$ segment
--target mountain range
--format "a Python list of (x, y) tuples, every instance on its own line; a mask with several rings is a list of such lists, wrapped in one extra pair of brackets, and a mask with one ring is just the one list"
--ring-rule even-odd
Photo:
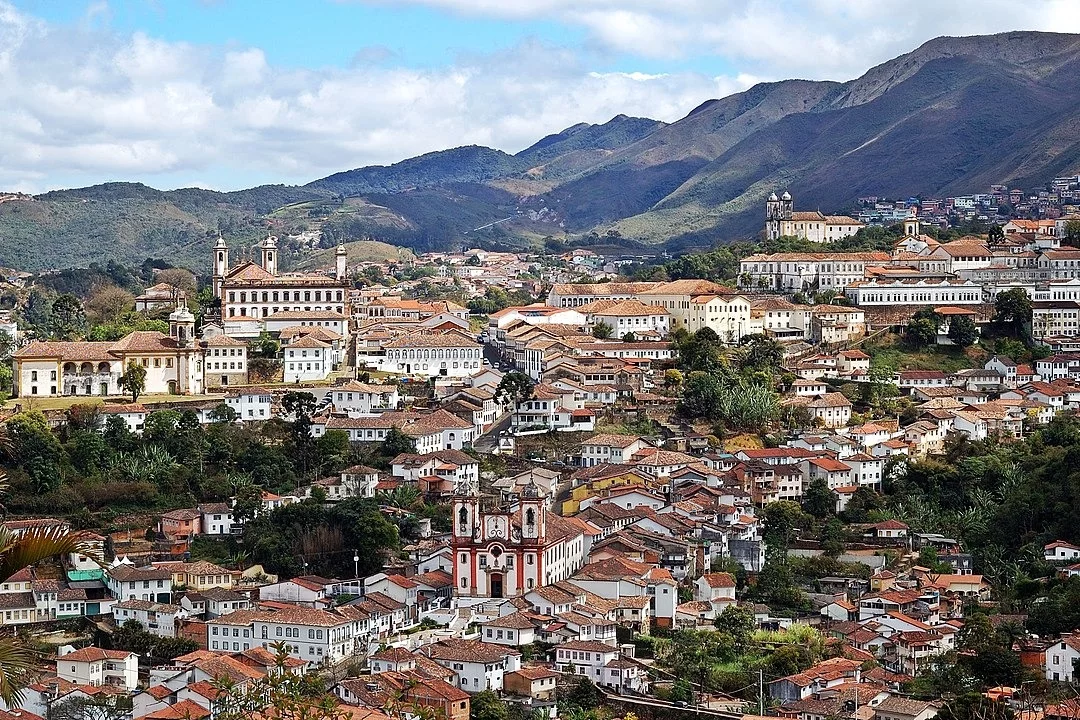
[(351, 240), (367, 236), (421, 250), (467, 243), (530, 245), (545, 237), (616, 231), (627, 241), (679, 251), (756, 235), (762, 224), (764, 199), (772, 190), (789, 189), (798, 209), (844, 212), (863, 194), (896, 197), (977, 193), (997, 182), (1030, 189), (1080, 169), (1080, 34), (1013, 32), (989, 36), (937, 38), (848, 82), (793, 80), (758, 84), (741, 93), (705, 102), (673, 124), (620, 115), (601, 125), (576, 124), (515, 154), (474, 145), (435, 152), (387, 166), (366, 167), (337, 173), (300, 187), (264, 186), (227, 194), (193, 189), (160, 192), (139, 184), (118, 183), (47, 193), (31, 201), (0, 202), (0, 264), (35, 270), (104, 260), (167, 257), (203, 270), (207, 249), (218, 232), (252, 243), (272, 225), (278, 234), (318, 227), (329, 237)]

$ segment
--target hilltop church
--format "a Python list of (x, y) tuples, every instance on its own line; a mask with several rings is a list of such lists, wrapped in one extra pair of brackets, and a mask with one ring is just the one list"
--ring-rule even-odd
[(786, 190), (779, 199), (775, 193), (770, 194), (766, 204), (765, 236), (767, 240), (775, 240), (782, 236), (803, 238), (811, 242), (826, 244), (853, 235), (866, 225), (848, 216), (827, 216), (818, 211), (806, 212), (797, 212), (793, 210), (793, 198)]
[[(348, 295), (347, 258), (344, 246), (338, 245), (334, 275), (318, 273), (279, 273), (277, 238), (269, 235), (259, 245), (261, 262), (246, 261), (230, 268), (229, 249), (224, 239), (219, 237), (213, 249), (213, 288), (215, 296), (221, 300), (221, 318), (224, 323), (240, 320), (272, 320), (277, 313), (291, 313), (288, 319), (292, 325), (325, 324), (319, 321), (334, 319), (344, 320), (348, 315)], [(314, 314), (309, 317), (296, 316), (303, 313)]]

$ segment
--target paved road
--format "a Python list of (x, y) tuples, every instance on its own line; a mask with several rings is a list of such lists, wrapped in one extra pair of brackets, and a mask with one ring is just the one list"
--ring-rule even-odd
[(500, 434), (509, 429), (513, 413), (507, 412), (495, 422), (487, 432), (483, 434), (473, 441), (473, 448), (479, 452), (484, 453), (492, 453), (498, 445), (498, 438)]
[(720, 720), (742, 720), (743, 713), (714, 710), (703, 706), (689, 705), (680, 705), (652, 698), (617, 694), (604, 691), (605, 696), (608, 701), (614, 703), (625, 703), (631, 705), (645, 706), (653, 708), (660, 708), (690, 715), (711, 717)]

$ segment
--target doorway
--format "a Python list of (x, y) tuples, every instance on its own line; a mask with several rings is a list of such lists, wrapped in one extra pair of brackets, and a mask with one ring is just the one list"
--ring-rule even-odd
[(492, 573), (489, 580), (490, 596), (493, 598), (503, 598), (503, 575), (500, 573)]

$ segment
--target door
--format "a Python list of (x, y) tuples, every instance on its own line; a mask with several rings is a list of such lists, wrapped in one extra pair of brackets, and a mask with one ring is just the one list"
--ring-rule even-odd
[(101, 396), (108, 396), (108, 382), (101, 382), (99, 388)]
[(168, 394), (177, 394), (177, 384), (175, 380), (169, 380), (167, 386)]
[(490, 595), (493, 598), (503, 598), (503, 577), (501, 573), (494, 573), (490, 575), (489, 583)]
[(221, 385), (223, 386), (227, 386), (228, 384), (228, 376), (226, 375), (222, 375), (221, 378)]

